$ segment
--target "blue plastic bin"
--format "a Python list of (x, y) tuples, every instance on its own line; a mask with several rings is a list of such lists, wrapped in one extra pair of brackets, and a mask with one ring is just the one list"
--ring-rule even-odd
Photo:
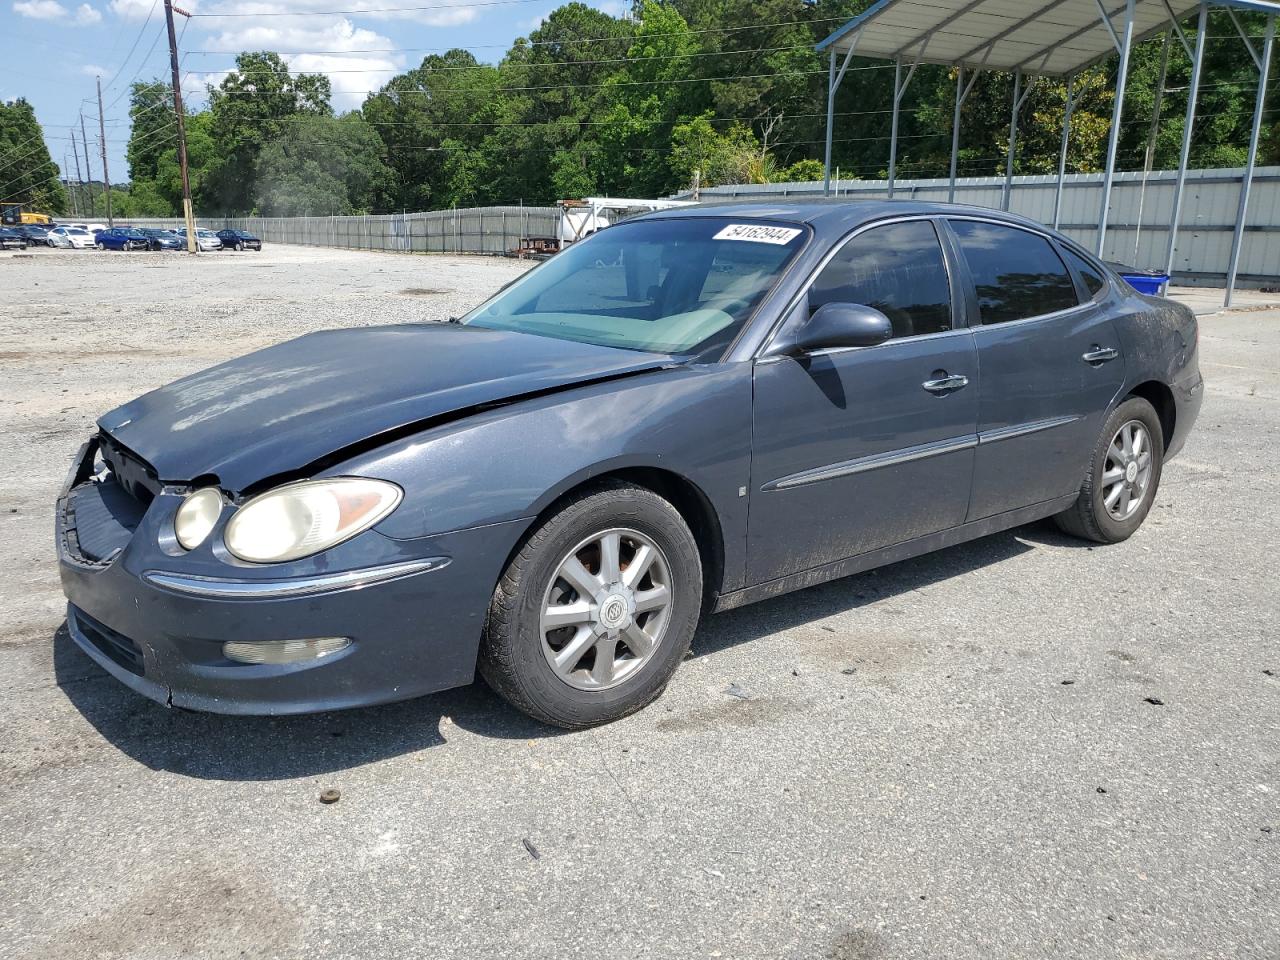
[(1143, 270), (1119, 263), (1112, 262), (1108, 263), (1127, 282), (1140, 293), (1153, 296), (1162, 296), (1170, 277), (1166, 272), (1154, 270)]

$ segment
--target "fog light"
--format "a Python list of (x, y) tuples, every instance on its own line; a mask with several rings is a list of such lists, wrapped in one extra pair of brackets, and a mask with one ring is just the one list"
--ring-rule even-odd
[(327, 637), (301, 640), (239, 642), (228, 642), (223, 645), (223, 654), (228, 659), (247, 664), (286, 664), (321, 658), (345, 649), (352, 641), (346, 637)]

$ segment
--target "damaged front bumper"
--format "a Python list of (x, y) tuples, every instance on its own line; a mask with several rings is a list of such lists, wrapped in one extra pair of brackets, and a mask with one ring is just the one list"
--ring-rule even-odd
[[(395, 540), (372, 529), (324, 553), (283, 565), (235, 565), (218, 556), (208, 544), (187, 553), (175, 551), (163, 533), (171, 524), (182, 495), (164, 490), (132, 518), (112, 501), (111, 483), (90, 475), (94, 450), (87, 445), (76, 462), (56, 511), (56, 536), (62, 585), (69, 602), (66, 625), (74, 642), (105, 670), (138, 693), (165, 704), (203, 711), (238, 714), (294, 714), (368, 705), (412, 697), (472, 682), (485, 614), (500, 565), (516, 533), (505, 524), (413, 540)], [(225, 643), (272, 644), (338, 637), (350, 641), (335, 653), (290, 663), (245, 663), (228, 658)]]

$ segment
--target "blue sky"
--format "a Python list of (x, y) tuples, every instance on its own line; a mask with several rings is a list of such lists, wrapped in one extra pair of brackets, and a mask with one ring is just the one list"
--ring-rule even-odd
[[(330, 74), (336, 110), (358, 106), (365, 94), (430, 53), (456, 47), (468, 48), (483, 62), (496, 62), (516, 37), (529, 34), (560, 3), (555, 0), (266, 0), (175, 0), (176, 5), (200, 16), (185, 22), (178, 16), (184, 93), (191, 105), (203, 104), (205, 84), (218, 82), (242, 49), (296, 51), (286, 56), (295, 70)], [(95, 78), (101, 75), (107, 125), (108, 160), (113, 183), (127, 180), (125, 148), (128, 138), (128, 85), (135, 79), (169, 78), (168, 46), (164, 36), (163, 0), (0, 0), (0, 35), (5, 38), (6, 69), (0, 77), (0, 100), (24, 97), (33, 104), (55, 162), (61, 167), (71, 147), (70, 130), (74, 125), (79, 139), (79, 112), (84, 109), (95, 179), (100, 178)], [(591, 6), (619, 16), (630, 6), (622, 0), (586, 0)], [(74, 178), (75, 164), (68, 158), (67, 164)]]

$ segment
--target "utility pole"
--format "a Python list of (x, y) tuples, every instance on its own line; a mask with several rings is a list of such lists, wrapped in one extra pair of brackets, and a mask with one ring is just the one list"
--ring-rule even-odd
[(72, 143), (71, 151), (75, 162), (77, 186), (79, 188), (72, 193), (76, 216), (80, 217), (80, 205), (78, 194), (82, 194), (82, 183), (79, 156), (74, 135), (74, 126), (70, 130)]
[(189, 178), (188, 157), (185, 136), (185, 122), (181, 91), (181, 81), (177, 45), (173, 15), (175, 11), (190, 18), (190, 14), (180, 8), (174, 8), (171, 0), (164, 0), (167, 30), (170, 52), (174, 106), (178, 135), (178, 155), (183, 194), (183, 210), (186, 227), (187, 250), (194, 255), (198, 251)]
[(89, 156), (89, 152), (87, 136), (85, 132), (83, 113), (81, 112), (79, 116), (82, 133), (81, 144), (84, 153), (85, 165), (85, 174), (87, 178), (89, 207), (88, 216), (94, 216), (94, 207), (92, 187), (92, 174)]
[(65, 184), (70, 195), (73, 215), (79, 217), (78, 207), (76, 201), (76, 193), (70, 177), (70, 166), (68, 162), (68, 151), (64, 147), (64, 162), (62, 168), (62, 177)]
[(100, 77), (98, 77), (97, 82), (100, 128), (100, 138), (101, 156), (104, 172), (104, 192), (106, 200), (106, 210), (109, 228), (113, 226), (111, 190), (107, 160), (107, 152), (105, 136), (105, 127)]

